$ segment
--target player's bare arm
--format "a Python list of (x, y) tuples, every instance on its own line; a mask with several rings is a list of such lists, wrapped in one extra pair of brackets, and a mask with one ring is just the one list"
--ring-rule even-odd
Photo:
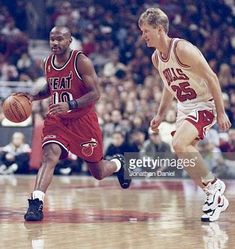
[[(41, 100), (46, 98), (50, 97), (50, 90), (49, 86), (47, 82), (44, 82), (46, 83), (42, 85), (41, 88), (40, 88), (36, 90), (35, 91), (31, 96), (31, 101)], [(42, 68), (45, 69), (45, 60), (41, 65)]]
[[(157, 116), (162, 120), (164, 117), (167, 111), (171, 104), (174, 97), (169, 90), (165, 87), (164, 86), (161, 98), (160, 105), (157, 112)], [(158, 59), (156, 55), (156, 50), (152, 55), (151, 60), (152, 58), (152, 62), (155, 68), (158, 69)]]
[(213, 71), (208, 64), (206, 60), (197, 48), (190, 43), (186, 41), (181, 41), (177, 43), (176, 51), (177, 55), (182, 63), (189, 66), (191, 71), (198, 75), (206, 80), (207, 83), (211, 93), (214, 99), (217, 113), (217, 121), (219, 126), (221, 130), (225, 131), (231, 127), (231, 124), (225, 112), (222, 96), (222, 94), (220, 86), (219, 81), (216, 75)]
[(22, 95), (26, 97), (31, 101), (41, 100), (49, 97), (50, 96), (50, 92), (49, 87), (47, 83), (45, 83), (42, 87), (42, 88), (36, 91), (37, 92), (32, 94), (24, 92), (20, 92), (12, 94), (13, 95), (18, 95), (18, 96)]
[(40, 90), (39, 90), (35, 93), (31, 95), (31, 99), (32, 101), (45, 99), (46, 98), (50, 97), (50, 90), (48, 84), (49, 83), (45, 83)]
[(150, 125), (151, 129), (155, 132), (158, 132), (158, 128), (160, 124), (164, 118), (166, 113), (170, 106), (174, 97), (166, 87), (164, 87), (163, 90), (161, 98), (160, 105), (157, 112), (156, 116), (151, 120)]
[[(173, 95), (169, 92), (167, 88), (164, 87), (163, 90), (162, 96), (161, 98), (160, 105), (157, 112), (156, 116), (151, 120), (150, 125), (151, 129), (155, 132), (158, 132), (158, 127), (164, 118), (165, 115), (168, 109), (171, 104), (173, 99)], [(152, 62), (155, 68), (157, 69), (158, 67), (158, 60), (156, 54), (156, 50), (152, 55)]]
[[(36, 88), (32, 94), (23, 92), (16, 93), (13, 95), (22, 95), (27, 97), (31, 102), (34, 101), (40, 100), (50, 97), (50, 90), (49, 86), (47, 82), (44, 82), (46, 83), (42, 85), (41, 88), (37, 89)], [(45, 65), (45, 62), (41, 64), (41, 66), (44, 70)]]
[(77, 63), (77, 67), (78, 71), (81, 76), (83, 81), (86, 86), (87, 91), (88, 90), (87, 94), (84, 95), (76, 100), (79, 109), (80, 108), (86, 106), (93, 103), (97, 102), (100, 97), (100, 93), (98, 85), (98, 78), (93, 65), (90, 59), (83, 54), (79, 54), (79, 59)]
[(157, 70), (158, 68), (158, 58), (156, 53), (156, 49), (153, 53), (151, 58), (152, 62), (152, 63)]

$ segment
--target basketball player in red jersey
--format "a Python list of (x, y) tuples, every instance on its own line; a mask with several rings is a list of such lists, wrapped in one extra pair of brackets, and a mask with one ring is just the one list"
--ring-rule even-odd
[(44, 67), (47, 83), (44, 88), (34, 95), (25, 94), (31, 101), (38, 100), (50, 97), (52, 102), (49, 108), (49, 113), (45, 119), (43, 134), (43, 152), (42, 165), (39, 170), (36, 181), (32, 197), (29, 201), (29, 207), (24, 217), (26, 221), (38, 221), (43, 219), (43, 202), (46, 190), (51, 182), (55, 167), (59, 159), (65, 158), (70, 151), (86, 161), (91, 173), (96, 179), (100, 180), (117, 172), (118, 179), (122, 188), (128, 188), (130, 184), (130, 179), (125, 178), (125, 164), (124, 159), (121, 155), (117, 155), (109, 161), (103, 160), (102, 141), (102, 136), (97, 117), (94, 108), (95, 102), (99, 99), (100, 93), (98, 87), (98, 81), (96, 73), (91, 62), (81, 51), (71, 50), (70, 45), (72, 40), (70, 31), (65, 27), (54, 27), (50, 33), (50, 46), (52, 53), (45, 61)]
[(164, 84), (160, 105), (156, 115), (151, 121), (150, 126), (153, 131), (158, 132), (158, 128), (172, 102), (174, 96), (177, 100), (178, 104), (178, 109), (175, 135), (174, 133), (172, 144), (177, 156), (182, 159), (194, 159), (196, 164), (195, 167), (185, 167), (185, 169), (191, 177), (205, 192), (207, 197), (202, 209), (204, 213), (201, 218), (202, 221), (214, 221), (218, 219), (221, 212), (225, 210), (228, 206), (228, 200), (224, 197), (225, 185), (221, 180), (215, 178), (213, 174), (209, 172), (205, 165), (201, 156), (196, 147), (197, 139), (203, 139), (207, 130), (215, 123), (216, 119), (221, 130), (225, 131), (229, 129), (231, 124), (225, 112), (218, 78), (212, 70), (199, 50), (188, 41), (176, 38), (171, 38), (168, 36), (169, 22), (167, 15), (158, 8), (150, 8), (141, 14), (139, 21), (139, 27), (142, 33), (142, 37), (145, 41), (148, 47), (153, 47), (155, 50), (152, 56), (152, 62), (154, 66), (158, 70)]

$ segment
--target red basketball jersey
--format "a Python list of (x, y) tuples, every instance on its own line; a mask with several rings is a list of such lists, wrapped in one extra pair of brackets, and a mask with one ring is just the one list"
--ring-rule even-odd
[[(51, 96), (51, 102), (55, 104), (59, 102), (65, 102), (69, 101), (73, 99), (77, 99), (82, 96), (86, 94), (88, 91), (85, 84), (80, 76), (76, 66), (79, 54), (83, 51), (72, 50), (70, 54), (69, 58), (65, 64), (61, 67), (57, 67), (55, 64), (55, 55), (51, 54), (45, 61), (45, 73), (48, 85), (49, 85)], [(93, 103), (87, 106), (80, 109), (69, 111), (66, 113), (58, 114), (59, 117), (64, 118), (77, 118), (82, 116), (95, 107)]]

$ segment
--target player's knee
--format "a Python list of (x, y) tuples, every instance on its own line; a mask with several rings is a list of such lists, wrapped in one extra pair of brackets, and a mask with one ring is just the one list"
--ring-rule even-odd
[(53, 166), (54, 167), (57, 163), (59, 159), (61, 154), (61, 150), (59, 146), (58, 145), (50, 144), (46, 146), (45, 146), (43, 150), (43, 162), (49, 165), (49, 166)]
[(187, 149), (185, 144), (181, 141), (178, 139), (173, 139), (172, 144), (172, 146), (174, 150), (176, 153), (177, 155), (177, 153), (181, 153), (186, 152), (186, 148)]

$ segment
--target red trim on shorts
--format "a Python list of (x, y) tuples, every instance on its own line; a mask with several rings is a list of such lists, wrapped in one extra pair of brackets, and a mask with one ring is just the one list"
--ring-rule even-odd
[(192, 124), (197, 128), (198, 132), (198, 138), (200, 139), (204, 139), (206, 130), (212, 125), (215, 117), (212, 111), (206, 110), (199, 110), (201, 111), (197, 111), (197, 115), (196, 117), (192, 115), (188, 115), (185, 120), (189, 121)]
[(60, 146), (62, 151), (61, 154), (60, 159), (64, 159), (67, 158), (69, 151), (65, 145), (59, 141), (55, 140), (48, 140), (42, 143), (42, 149), (45, 145), (49, 144), (54, 143)]
[[(171, 135), (173, 138), (176, 132), (176, 130), (175, 130), (171, 132)], [(201, 140), (198, 138), (198, 137), (194, 139), (196, 140)]]
[[(211, 128), (209, 127), (212, 126), (213, 122), (215, 117), (212, 111), (206, 110), (199, 110), (198, 112), (197, 110), (197, 115), (196, 117), (192, 115), (188, 115), (185, 119), (195, 126), (198, 131), (198, 137), (195, 139), (197, 140), (204, 139), (207, 128)], [(171, 132), (172, 137), (175, 135), (176, 131), (177, 130), (175, 130)]]

